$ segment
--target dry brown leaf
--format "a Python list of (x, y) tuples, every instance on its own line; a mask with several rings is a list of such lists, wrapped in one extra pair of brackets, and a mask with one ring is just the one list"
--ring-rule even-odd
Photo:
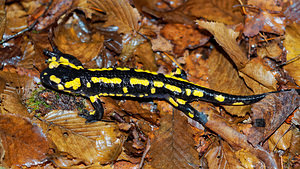
[(286, 21), (284, 16), (276, 14), (270, 14), (269, 12), (263, 11), (261, 11), (257, 14), (253, 14), (255, 15), (248, 14), (245, 21), (245, 26), (243, 32), (244, 35), (248, 37), (252, 37), (256, 35), (261, 31), (264, 32), (273, 33), (281, 35), (283, 35), (285, 31)]
[[(56, 23), (59, 18), (69, 10), (72, 8), (73, 0), (55, 0), (57, 1), (53, 1), (53, 2), (49, 8), (49, 9), (46, 14), (45, 17), (40, 17), (39, 20), (38, 24), (35, 27), (35, 29), (39, 31), (43, 30), (53, 24)], [(42, 7), (37, 9), (33, 15), (32, 14), (31, 22), (33, 22), (37, 19), (34, 19), (39, 17), (44, 11), (46, 7), (47, 6), (42, 6)]]
[(33, 124), (27, 119), (21, 117), (17, 115), (7, 114), (4, 115), (0, 114), (0, 135), (5, 152), (4, 157), (4, 163), (10, 167), (17, 167), (26, 166), (28, 167), (40, 164), (46, 163), (47, 154), (49, 150), (49, 143), (45, 137), (42, 133), (40, 128)]
[(65, 53), (70, 54), (74, 56), (84, 63), (88, 61), (91, 61), (94, 57), (98, 55), (103, 46), (104, 38), (100, 33), (90, 34), (85, 32), (81, 29), (77, 23), (80, 20), (74, 18), (73, 17), (71, 26), (66, 24), (59, 27), (55, 30), (55, 40), (54, 38), (55, 43), (62, 52)]
[[(161, 16), (163, 20), (168, 21), (173, 23), (192, 24), (193, 24), (193, 20), (197, 18), (205, 18), (205, 19), (224, 23), (230, 25), (241, 23), (243, 18), (239, 9), (240, 8), (234, 8), (234, 5), (238, 5), (238, 2), (233, 0), (225, 0), (221, 1), (215, 0), (189, 0), (182, 4), (184, 5), (178, 7), (174, 10), (169, 12), (163, 12), (156, 14), (158, 15), (157, 17)], [(148, 5), (148, 8), (154, 10), (156, 9), (151, 8), (151, 5)], [(154, 12), (152, 13), (156, 13), (158, 12)]]
[(248, 140), (247, 141), (247, 136), (237, 131), (233, 128), (228, 125), (225, 118), (220, 116), (216, 111), (215, 109), (211, 107), (207, 107), (203, 110), (203, 105), (194, 106), (196, 104), (192, 104), (196, 110), (201, 111), (206, 113), (208, 117), (208, 121), (205, 126), (216, 133), (228, 143), (233, 149), (238, 150), (244, 149), (246, 151), (251, 153), (256, 156), (259, 160), (263, 161), (266, 166), (266, 168), (274, 168), (278, 167), (274, 157), (273, 158), (273, 154), (265, 150), (261, 147), (254, 144), (250, 144)]
[(137, 46), (134, 52), (134, 55), (139, 58), (135, 60), (138, 62), (143, 63), (143, 69), (153, 71), (157, 71), (157, 68), (155, 60), (155, 56), (152, 50), (152, 47), (150, 43), (148, 42), (144, 43), (143, 43)]
[[(286, 32), (285, 39), (283, 44), (285, 48), (287, 51), (287, 60), (291, 60), (296, 58), (299, 57), (300, 57), (300, 25), (295, 23), (293, 24), (288, 26)], [(300, 59), (298, 58), (298, 59), (290, 63), (288, 63), (285, 67), (284, 65), (284, 69), (288, 71), (290, 75), (294, 78), (295, 82), (300, 86)]]
[(264, 165), (260, 162), (258, 158), (251, 153), (243, 149), (240, 150), (235, 152), (236, 158), (238, 158), (242, 165), (247, 169), (261, 168), (262, 169), (264, 168)]
[[(116, 124), (107, 122), (98, 122), (86, 124), (84, 119), (78, 116), (77, 112), (67, 111), (53, 111), (49, 113), (43, 118), (48, 122), (46, 123), (44, 122), (40, 123), (44, 132), (48, 139), (52, 141), (59, 152), (67, 153), (75, 158), (82, 160), (84, 163), (88, 164), (100, 162), (101, 164), (105, 164), (115, 160), (121, 152), (122, 143), (125, 138), (120, 132)], [(48, 123), (51, 121), (52, 125)]]
[(214, 168), (233, 169), (244, 169), (239, 160), (236, 156), (234, 152), (229, 145), (225, 141), (221, 141), (219, 145), (212, 146), (212, 148), (208, 150), (206, 154), (203, 156), (206, 158), (209, 168)]
[[(269, 150), (272, 151), (273, 151), (275, 145), (277, 149), (284, 150), (284, 151), (288, 149), (291, 145), (292, 131), (288, 131), (290, 127), (290, 125), (285, 123), (283, 123), (273, 134), (268, 140), (269, 146)], [(288, 133), (285, 133), (286, 132)]]
[[(199, 164), (198, 155), (194, 147), (194, 141), (192, 137), (192, 130), (187, 124), (187, 117), (182, 113), (178, 111), (171, 111), (176, 110), (167, 105), (169, 103), (162, 102), (161, 107), (159, 107), (162, 116), (159, 130), (154, 133), (155, 137), (151, 142), (151, 148), (149, 152), (151, 159), (150, 165), (156, 168), (160, 168), (165, 169), (172, 168), (176, 169), (177, 168), (198, 168)], [(174, 115), (171, 114), (174, 113)]]
[(259, 102), (255, 103), (252, 108), (253, 113), (251, 116), (254, 126), (252, 131), (248, 137), (248, 141), (252, 143), (253, 145), (257, 145), (261, 142), (265, 141), (270, 135), (274, 133), (274, 132), (286, 119), (300, 104), (300, 98), (297, 92), (293, 91), (288, 91), (284, 92), (276, 93), (267, 95), (264, 99)]
[(153, 39), (153, 38), (151, 39), (152, 49), (154, 51), (160, 51), (168, 53), (171, 53), (173, 49), (173, 45), (166, 39), (160, 35), (158, 35), (157, 38)]
[(260, 58), (254, 58), (248, 63), (247, 63), (246, 67), (245, 67), (239, 71), (241, 72), (249, 77), (253, 80), (256, 81), (265, 87), (270, 89), (271, 90), (276, 90), (277, 81), (275, 77), (275, 75), (272, 71), (270, 67), (264, 65), (263, 60)]
[(291, 2), (291, 3), (286, 9), (284, 12), (285, 17), (293, 22), (298, 23), (299, 23), (300, 19), (299, 15), (300, 7), (300, 1), (294, 1), (296, 2)]
[(220, 46), (225, 50), (237, 67), (239, 69), (244, 68), (248, 60), (246, 53), (239, 45), (236, 40), (237, 36), (238, 38), (239, 33), (234, 31), (234, 30), (227, 27), (222, 23), (213, 22), (199, 21), (199, 20), (195, 22), (197, 22), (199, 26), (200, 26), (208, 30), (214, 37)]
[(6, 13), (4, 9), (5, 9), (5, 0), (1, 0), (0, 3), (0, 40), (2, 40), (2, 37), (4, 33), (6, 25)]
[(280, 61), (282, 61), (281, 57), (283, 52), (279, 45), (283, 45), (275, 41), (271, 41), (270, 43), (266, 44), (266, 46), (261, 47), (257, 47), (257, 53), (258, 57), (263, 58), (268, 57), (273, 59), (279, 62)]
[(230, 25), (241, 23), (243, 18), (239, 9), (238, 8), (234, 8), (235, 5), (238, 5), (238, 2), (234, 0), (225, 0), (221, 1), (217, 0), (189, 0), (185, 5), (186, 7), (184, 13), (189, 13), (193, 16), (195, 16), (198, 18), (202, 17), (203, 18), (214, 21), (219, 22)]
[(0, 93), (2, 100), (0, 107), (2, 109), (2, 113), (5, 113), (18, 114), (22, 116), (27, 117), (30, 115), (27, 111), (27, 109), (23, 103), (24, 99), (28, 97), (31, 92), (30, 90), (33, 88), (33, 79), (26, 76), (21, 76), (16, 73), (0, 71), (0, 76), (7, 85), (6, 85), (4, 91), (3, 89), (3, 93)]
[(16, 4), (17, 3), (13, 3), (13, 4), (7, 6), (6, 9), (7, 13), (6, 14), (7, 18), (7, 22), (6, 27), (5, 34), (11, 35), (20, 31), (23, 29), (25, 29), (27, 26), (26, 16), (29, 15), (21, 6)]
[(141, 18), (137, 10), (131, 6), (127, 0), (90, 0), (89, 2), (90, 2), (92, 7), (95, 8), (99, 9), (105, 12), (108, 17), (106, 22), (104, 26), (106, 27), (111, 26), (116, 26), (119, 28), (118, 31), (119, 33), (130, 34), (135, 31), (138, 31), (140, 27), (139, 22), (140, 18)]
[[(209, 78), (208, 79), (209, 84), (210, 88), (221, 92), (238, 95), (249, 95), (253, 94), (250, 89), (246, 86), (243, 80), (239, 77), (238, 73), (234, 67), (232, 66), (231, 62), (215, 49), (216, 50), (213, 50), (207, 61), (209, 66), (208, 73)], [(243, 116), (248, 112), (250, 111), (250, 106), (224, 106), (225, 108), (230, 114), (239, 116)]]
[(175, 54), (182, 55), (185, 49), (194, 49), (207, 43), (210, 38), (208, 35), (203, 34), (194, 28), (190, 25), (176, 24), (167, 24), (161, 29), (160, 33), (161, 35), (172, 42), (175, 46), (173, 51)]

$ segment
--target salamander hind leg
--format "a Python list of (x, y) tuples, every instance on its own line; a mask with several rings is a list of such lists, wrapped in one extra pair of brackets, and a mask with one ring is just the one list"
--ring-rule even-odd
[(95, 110), (87, 113), (83, 115), (81, 115), (82, 117), (86, 119), (86, 123), (89, 123), (99, 121), (102, 119), (104, 113), (104, 109), (103, 108), (102, 103), (99, 98), (98, 96), (92, 96), (91, 95), (90, 100)]
[(195, 109), (189, 104), (184, 100), (179, 98), (174, 98), (170, 96), (169, 96), (167, 100), (168, 100), (169, 104), (170, 103), (176, 108), (184, 113), (190, 118), (201, 123), (203, 125), (205, 125), (207, 121), (207, 116), (202, 112), (200, 112)]

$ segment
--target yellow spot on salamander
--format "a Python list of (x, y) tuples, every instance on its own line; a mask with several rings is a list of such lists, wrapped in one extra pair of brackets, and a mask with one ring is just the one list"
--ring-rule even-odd
[(140, 94), (139, 97), (144, 97), (144, 95), (142, 94)]
[(177, 98), (176, 101), (180, 104), (184, 105), (186, 102), (185, 100)]
[(51, 62), (49, 65), (50, 70), (51, 69), (56, 68), (60, 65), (58, 62), (54, 61), (55, 62)]
[(149, 80), (145, 79), (130, 78), (130, 83), (131, 85), (135, 85), (140, 84), (141, 85), (148, 86), (149, 84)]
[(108, 96), (108, 93), (103, 93), (100, 95), (104, 96)]
[(48, 59), (48, 62), (56, 61), (58, 59), (55, 57), (50, 57), (52, 58)]
[(231, 105), (244, 105), (244, 103), (242, 102), (236, 102)]
[(137, 97), (135, 95), (131, 94), (126, 94), (127, 97)]
[(225, 97), (221, 95), (217, 95), (214, 97), (217, 101), (222, 102), (225, 100)]
[(164, 85), (164, 83), (160, 81), (155, 81), (153, 82), (155, 87), (163, 87)]
[(159, 74), (156, 72), (152, 72), (148, 70), (136, 69), (135, 70), (134, 68), (135, 72), (142, 72), (151, 74), (155, 75)]
[(103, 68), (99, 69), (87, 69), (90, 71), (109, 71), (114, 69), (112, 68)]
[(62, 84), (58, 84), (58, 89), (60, 90), (64, 90), (64, 88)]
[(127, 87), (123, 87), (123, 91), (124, 93), (128, 93), (128, 88)]
[(91, 87), (91, 83), (89, 82), (88, 81), (86, 85), (89, 89)]
[(96, 95), (94, 96), (90, 96), (90, 99), (92, 103), (96, 102), (96, 101), (98, 98), (98, 96)]
[(58, 84), (61, 82), (61, 79), (55, 76), (56, 75), (51, 75), (50, 78), (50, 80)]
[(155, 88), (151, 88), (151, 94), (153, 94), (157, 91), (156, 90)]
[(99, 82), (107, 83), (120, 84), (122, 81), (122, 79), (118, 78), (113, 78), (99, 77), (92, 77), (91, 80), (95, 83), (101, 83)]
[(88, 113), (90, 114), (88, 115), (95, 115), (96, 111), (92, 111)]
[(65, 83), (65, 87), (68, 88), (74, 87), (73, 88), (73, 90), (77, 90), (81, 85), (80, 78), (76, 78), (73, 80)]
[(42, 75), (47, 75), (49, 73), (46, 72)]
[(204, 95), (205, 94), (201, 91), (195, 90), (193, 91), (193, 95), (199, 97), (203, 97)]
[(188, 115), (190, 118), (194, 118), (194, 114), (190, 112), (189, 111)]
[(63, 57), (60, 57), (59, 62), (64, 63), (70, 63), (69, 60)]
[(123, 94), (116, 94), (116, 96), (121, 97), (119, 96), (123, 96)]
[(176, 103), (174, 99), (170, 97), (169, 100), (169, 101), (173, 106), (178, 107), (178, 103), (177, 102)]
[(166, 83), (165, 88), (166, 88), (170, 90), (171, 91), (181, 93), (182, 92), (181, 88), (178, 87), (173, 85), (167, 84)]
[(116, 70), (127, 71), (131, 69), (125, 67), (123, 68), (119, 67), (115, 69), (118, 69)]
[(189, 96), (191, 95), (191, 89), (186, 89), (186, 95)]
[(115, 96), (115, 94), (111, 93), (107, 94), (110, 96)]

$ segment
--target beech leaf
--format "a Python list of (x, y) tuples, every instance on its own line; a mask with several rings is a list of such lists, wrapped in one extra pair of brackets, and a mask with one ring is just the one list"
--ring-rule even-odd
[(138, 31), (140, 27), (139, 23), (138, 23), (140, 19), (140, 16), (137, 10), (130, 5), (127, 0), (91, 0), (88, 2), (90, 2), (93, 8), (95, 8), (99, 9), (103, 11), (107, 14), (108, 17), (106, 22), (104, 26), (106, 27), (111, 26), (118, 26), (118, 32), (127, 34), (133, 31)]

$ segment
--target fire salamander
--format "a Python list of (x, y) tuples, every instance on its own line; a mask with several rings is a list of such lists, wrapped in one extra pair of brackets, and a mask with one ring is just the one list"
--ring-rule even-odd
[(160, 73), (152, 72), (145, 70), (125, 68), (112, 68), (90, 69), (84, 68), (81, 62), (72, 55), (64, 54), (55, 48), (52, 52), (44, 49), (44, 54), (49, 57), (48, 61), (49, 65), (41, 74), (41, 82), (46, 86), (56, 90), (80, 95), (89, 98), (95, 110), (89, 113), (89, 114), (86, 118), (87, 122), (91, 122), (101, 120), (104, 111), (99, 97), (105, 96), (135, 98), (141, 98), (160, 99), (168, 101), (171, 105), (185, 113), (189, 117), (205, 125), (207, 121), (207, 117), (205, 114), (194, 109), (189, 103), (195, 101), (203, 101), (223, 105), (248, 105), (259, 101), (269, 93), (247, 96), (231, 95), (215, 91), (198, 85), (186, 80), (186, 74), (178, 69), (170, 75), (165, 75)]

